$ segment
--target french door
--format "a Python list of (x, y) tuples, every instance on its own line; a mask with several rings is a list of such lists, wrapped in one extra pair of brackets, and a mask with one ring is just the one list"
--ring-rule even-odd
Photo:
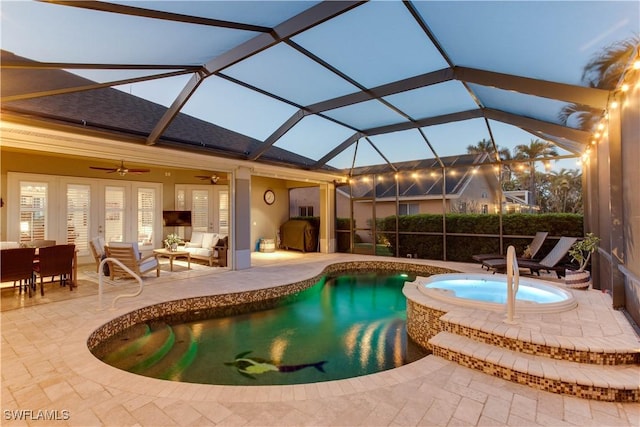
[(93, 237), (102, 236), (106, 242), (113, 241), (137, 242), (141, 251), (148, 251), (162, 246), (161, 206), (162, 184), (128, 181), (15, 173), (8, 173), (8, 190), (9, 200), (17, 202), (8, 204), (7, 233), (7, 240), (26, 242), (39, 239), (49, 239), (61, 243), (72, 243), (76, 245), (81, 262), (87, 261), (90, 254), (88, 243)]
[(192, 231), (214, 232), (224, 236), (228, 235), (229, 231), (229, 193), (228, 186), (224, 185), (176, 185), (176, 196), (175, 205), (177, 210), (190, 210), (192, 218), (191, 230), (187, 230), (188, 227), (175, 227), (181, 229), (176, 232), (187, 239)]

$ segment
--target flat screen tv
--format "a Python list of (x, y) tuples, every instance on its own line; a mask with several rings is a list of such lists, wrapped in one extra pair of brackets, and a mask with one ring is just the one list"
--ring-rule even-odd
[(177, 211), (173, 210), (171, 211), (163, 211), (163, 226), (191, 226), (191, 211)]

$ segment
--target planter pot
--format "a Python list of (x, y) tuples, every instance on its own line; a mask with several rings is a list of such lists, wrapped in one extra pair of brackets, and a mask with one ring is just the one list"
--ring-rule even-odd
[(585, 289), (591, 287), (591, 277), (589, 271), (579, 271), (567, 269), (565, 272), (565, 283), (566, 287), (577, 289)]
[(170, 246), (170, 250), (173, 251), (177, 251), (178, 244), (176, 243), (172, 243)]

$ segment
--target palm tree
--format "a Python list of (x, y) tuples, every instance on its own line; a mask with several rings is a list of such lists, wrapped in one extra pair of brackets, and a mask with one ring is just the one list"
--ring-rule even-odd
[(476, 145), (467, 145), (467, 154), (475, 154), (488, 153), (490, 154), (494, 152), (494, 147), (492, 141), (484, 139), (479, 141)]
[[(582, 80), (588, 87), (610, 90), (615, 89), (620, 80), (632, 56), (640, 47), (640, 36), (634, 36), (629, 39), (617, 42), (603, 49), (600, 53), (593, 57), (591, 61), (585, 65), (582, 76)], [(591, 131), (598, 122), (602, 111), (582, 105), (574, 104), (568, 104), (563, 108), (559, 114), (560, 121), (566, 125), (570, 119), (575, 120), (578, 127), (583, 130)]]
[[(467, 145), (467, 154), (474, 154), (489, 153), (493, 160), (495, 160), (495, 152), (493, 142), (484, 138), (475, 145)], [(512, 158), (509, 149), (501, 147), (496, 145), (498, 156), (501, 160), (509, 160)], [(503, 180), (507, 181), (511, 179), (511, 167), (507, 164), (502, 164), (503, 176)]]
[(551, 199), (549, 205), (550, 210), (557, 212), (578, 212), (581, 206), (581, 174), (578, 170), (572, 169), (568, 170), (563, 168), (559, 171), (551, 171), (548, 176), (550, 187)]
[(530, 205), (536, 205), (536, 176), (535, 161), (538, 159), (556, 156), (559, 154), (558, 153), (554, 146), (548, 142), (537, 139), (535, 140), (531, 140), (529, 145), (521, 144), (514, 147), (514, 159), (518, 160), (522, 160), (529, 165), (529, 189), (531, 196)]

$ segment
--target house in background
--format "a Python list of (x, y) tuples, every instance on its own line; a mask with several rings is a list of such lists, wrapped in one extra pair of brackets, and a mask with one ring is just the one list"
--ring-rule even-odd
[(396, 203), (398, 215), (407, 215), (431, 213), (440, 214), (443, 210), (443, 203), (445, 212), (468, 213), (497, 213), (501, 205), (499, 182), (492, 167), (480, 164), (487, 161), (488, 154), (482, 153), (406, 162), (394, 163), (398, 171), (394, 174), (381, 173), (388, 165), (383, 165), (354, 169), (354, 174), (360, 177), (356, 180), (351, 180), (348, 185), (336, 187), (336, 209), (338, 218), (349, 218), (352, 209), (357, 234), (362, 242), (372, 242), (371, 218), (382, 218), (396, 214)]
[(310, 217), (319, 216), (320, 212), (320, 189), (315, 185), (314, 187), (305, 187), (293, 188), (289, 190), (289, 201), (290, 199), (289, 214), (290, 218), (297, 217)]
[(530, 201), (531, 199), (531, 192), (527, 190), (514, 190), (512, 191), (504, 191), (503, 196), (504, 196), (503, 207), (503, 213), (540, 213), (540, 207), (536, 205), (532, 205)]

